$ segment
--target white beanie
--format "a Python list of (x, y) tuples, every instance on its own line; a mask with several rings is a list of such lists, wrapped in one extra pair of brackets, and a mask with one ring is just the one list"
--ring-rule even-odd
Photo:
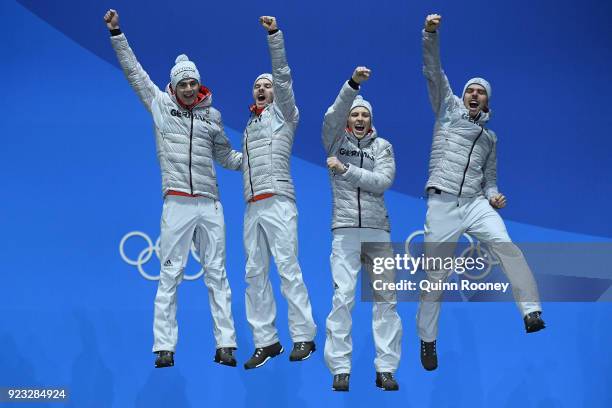
[(257, 81), (261, 79), (266, 79), (273, 83), (273, 75), (269, 73), (262, 73), (264, 74), (260, 74), (255, 80), (253, 84), (253, 87)]
[(370, 117), (372, 122), (373, 122), (373, 111), (370, 103), (364, 99), (361, 95), (357, 95), (354, 100), (351, 107), (350, 111), (358, 107), (362, 107), (367, 109), (370, 113)]
[(194, 63), (188, 59), (187, 55), (181, 54), (176, 58), (174, 67), (171, 69), (170, 78), (171, 84), (173, 89), (176, 89), (177, 84), (182, 80), (191, 78), (196, 80), (201, 83), (200, 79), (200, 75)]
[(490, 102), (490, 100), (492, 95), (492, 91), (490, 83), (484, 79), (482, 78), (476, 77), (467, 81), (467, 82), (464, 87), (462, 95), (465, 95), (465, 93), (468, 87), (473, 84), (477, 84), (482, 86), (486, 91), (488, 97)]

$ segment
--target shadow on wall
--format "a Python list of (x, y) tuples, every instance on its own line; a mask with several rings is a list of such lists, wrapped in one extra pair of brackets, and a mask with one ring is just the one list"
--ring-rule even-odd
[(68, 406), (75, 407), (108, 407), (113, 405), (114, 395), (114, 379), (112, 373), (107, 364), (120, 365), (123, 357), (119, 355), (108, 356), (104, 359), (100, 352), (94, 325), (83, 312), (77, 312), (75, 316), (82, 347), (73, 364), (72, 377), (70, 387), (71, 393)]

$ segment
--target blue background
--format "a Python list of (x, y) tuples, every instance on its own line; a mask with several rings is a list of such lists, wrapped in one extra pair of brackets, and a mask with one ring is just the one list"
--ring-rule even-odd
[[(362, 89), (374, 107), (374, 120), (380, 134), (394, 144), (399, 173), (387, 197), (395, 241), (403, 241), (412, 231), (422, 228), (426, 203), (420, 198), (425, 180), (433, 119), (421, 73), (420, 31), (425, 14), (434, 11), (443, 14), (442, 62), (457, 93), (469, 77), (479, 75), (492, 81), (494, 117), (490, 125), (499, 135), (499, 185), (510, 201), (503, 213), (515, 241), (608, 241), (612, 239), (610, 161), (612, 28), (608, 25), (612, 7), (607, 1), (419, 2), (265, 2), (155, 2), (0, 1), (4, 96), (1, 100), (2, 170), (5, 184), (0, 214), (3, 291), (0, 300), (0, 386), (64, 385), (72, 389), (71, 407), (248, 406), (392, 406), (509, 406), (537, 407), (612, 406), (611, 303), (545, 303), (546, 331), (526, 337), (514, 304), (445, 304), (440, 326), (440, 369), (429, 374), (420, 367), (414, 323), (415, 303), (398, 305), (404, 324), (403, 356), (398, 376), (402, 390), (384, 394), (375, 388), (370, 304), (358, 302), (354, 311), (354, 352), (350, 394), (331, 393), (331, 377), (322, 359), (325, 318), (331, 307), (332, 286), (329, 268), (331, 196), (320, 139), (322, 114), (356, 64), (372, 67), (373, 77)], [(145, 280), (119, 257), (118, 245), (124, 234), (138, 229), (157, 239), (161, 212), (160, 179), (150, 119), (117, 66), (102, 16), (109, 6), (120, 10), (121, 25), (140, 61), (158, 85), (164, 86), (176, 54), (185, 52), (197, 63), (205, 84), (211, 88), (234, 146), (239, 147), (254, 77), (270, 68), (265, 36), (256, 19), (261, 14), (276, 15), (285, 34), (301, 118), (292, 163), (300, 215), (300, 261), (312, 300), (319, 351), (304, 363), (288, 363), (286, 354), (257, 370), (234, 369), (213, 364), (214, 345), (206, 291), (202, 282), (183, 282), (179, 297), (180, 340), (174, 369), (154, 370), (151, 349), (152, 304), (157, 283)], [(240, 173), (218, 170), (227, 227), (227, 260), (241, 364), (250, 356), (253, 346), (244, 311), (243, 199)], [(278, 277), (272, 272), (278, 306), (277, 326), (286, 349), (290, 347), (285, 302), (278, 290)], [(133, 258), (143, 247), (131, 240), (127, 250)], [(153, 275), (159, 266), (155, 257), (144, 267)], [(192, 260), (187, 273), (199, 270)]]

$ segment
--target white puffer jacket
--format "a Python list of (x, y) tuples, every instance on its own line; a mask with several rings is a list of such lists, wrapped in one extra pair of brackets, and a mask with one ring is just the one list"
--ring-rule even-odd
[(242, 168), (245, 202), (256, 196), (269, 193), (283, 195), (295, 201), (294, 185), (290, 173), (290, 161), (295, 132), (299, 121), (299, 112), (296, 106), (292, 85), (290, 69), (287, 62), (282, 30), (268, 36), (268, 44), (271, 57), (274, 95), (274, 101), (266, 107), (260, 115), (252, 114), (244, 131), (242, 151), (244, 159)]
[(390, 223), (384, 200), (384, 192), (392, 185), (395, 174), (395, 165), (393, 149), (390, 143), (382, 138), (378, 137), (375, 129), (360, 140), (346, 129), (348, 116), (353, 102), (359, 91), (352, 88), (346, 81), (334, 103), (325, 114), (322, 138), (328, 157), (335, 156), (349, 168), (344, 174), (336, 174), (330, 170), (330, 177), (333, 193), (333, 210), (332, 229), (349, 227), (382, 229), (390, 232)]
[(241, 168), (242, 154), (232, 149), (223, 127), (220, 112), (211, 106), (212, 96), (206, 88), (202, 87), (206, 97), (189, 110), (180, 105), (168, 86), (164, 93), (154, 84), (138, 62), (128, 43), (124, 33), (111, 37), (111, 42), (121, 66), (130, 84), (154, 119), (157, 153), (162, 175), (162, 191), (164, 195), (170, 190), (217, 199), (219, 198), (218, 188), (213, 160), (217, 161), (224, 167), (235, 170)]
[(490, 114), (482, 112), (476, 120), (470, 119), (467, 108), (464, 106), (462, 98), (454, 95), (447, 78), (441, 67), (439, 48), (439, 34), (423, 31), (423, 54), (424, 64), (423, 71), (427, 81), (430, 100), (436, 116), (429, 166), (429, 177), (425, 189), (432, 187), (461, 197), (471, 197), (483, 194), (489, 199), (498, 193), (496, 182), (497, 177), (496, 136), (486, 125)]

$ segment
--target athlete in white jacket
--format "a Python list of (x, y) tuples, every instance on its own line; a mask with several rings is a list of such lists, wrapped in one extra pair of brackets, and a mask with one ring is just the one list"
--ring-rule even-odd
[[(331, 310), (326, 321), (325, 361), (333, 376), (332, 388), (336, 391), (348, 391), (351, 368), (352, 342), (352, 312), (355, 302), (355, 291), (360, 270), (365, 267), (368, 278), (372, 276), (371, 263), (374, 258), (393, 257), (393, 252), (390, 243), (390, 225), (384, 200), (384, 193), (392, 184), (395, 174), (395, 162), (392, 146), (388, 141), (378, 136), (373, 124), (372, 106), (358, 94), (361, 83), (370, 78), (370, 70), (364, 67), (357, 67), (349, 80), (345, 82), (332, 106), (326, 111), (323, 127), (323, 143), (328, 155), (327, 161), (333, 192), (332, 251), (330, 259), (334, 290)], [(400, 389), (394, 377), (400, 361), (402, 326), (396, 307), (395, 292), (376, 291), (373, 301), (372, 324), (373, 335), (376, 351), (375, 365), (377, 386), (389, 391)], [(394, 280), (393, 271), (386, 271), (385, 280), (390, 283)], [(363, 248), (362, 243), (378, 243)]]
[(210, 307), (214, 325), (214, 334), (217, 348), (214, 361), (224, 365), (237, 366), (232, 352), (236, 347), (236, 338), (231, 308), (231, 292), (225, 269), (225, 229), (223, 211), (219, 198), (213, 159), (227, 168), (236, 170), (241, 167), (242, 154), (232, 150), (223, 128), (220, 113), (211, 106), (212, 98), (211, 92), (200, 83), (200, 75), (195, 65), (184, 54), (178, 57), (170, 75), (170, 83), (164, 93), (154, 84), (138, 62), (119, 26), (119, 14), (114, 10), (110, 10), (103, 16), (111, 35), (111, 42), (121, 66), (130, 84), (153, 117), (155, 131), (157, 152), (162, 174), (162, 191), (164, 198), (161, 226), (160, 253), (161, 269), (158, 289), (155, 300), (153, 351), (157, 354), (155, 367), (174, 366), (174, 354), (178, 337), (178, 327), (176, 319), (177, 299), (177, 288), (182, 279), (191, 244), (195, 240), (205, 275), (204, 279), (208, 289)]
[[(426, 17), (423, 42), (424, 73), (428, 83), (429, 96), (436, 118), (429, 168), (429, 177), (426, 187), (428, 195), (428, 207), (425, 224), (425, 248), (428, 257), (445, 258), (452, 255), (457, 240), (465, 231), (487, 245), (491, 251), (498, 259), (512, 286), (515, 299), (524, 319), (526, 331), (530, 333), (544, 328), (536, 283), (520, 249), (511, 242), (503, 221), (496, 210), (506, 206), (506, 198), (497, 189), (496, 152), (497, 136), (486, 126), (490, 115), (489, 104), (492, 86), (482, 78), (471, 78), (466, 84), (461, 98), (454, 95), (440, 63), (438, 29), (442, 16), (433, 14)], [(426, 370), (434, 370), (437, 366), (436, 340), (442, 290), (421, 291), (421, 300), (417, 315), (417, 328), (421, 343), (421, 363)], [(427, 273), (429, 282), (436, 283), (446, 280), (452, 271), (430, 269)]]
[(270, 256), (273, 256), (281, 279), (281, 292), (287, 301), (289, 330), (293, 343), (290, 361), (306, 360), (315, 350), (314, 338), (316, 333), (309, 297), (298, 261), (297, 211), (293, 183), (290, 172), (291, 151), (299, 116), (293, 91), (291, 73), (286, 58), (283, 33), (278, 28), (276, 18), (269, 16), (262, 16), (259, 21), (266, 31), (273, 72), (259, 75), (254, 82), (253, 93), (254, 103), (251, 107), (251, 114), (243, 135), (243, 166), (244, 194), (247, 204), (244, 220), (244, 243), (247, 257), (246, 264), (246, 277), (247, 287), (245, 297), (247, 318), (253, 333), (255, 348), (253, 355), (244, 365), (246, 369), (258, 368), (283, 351), (275, 326), (276, 306), (272, 289), (268, 276)]

